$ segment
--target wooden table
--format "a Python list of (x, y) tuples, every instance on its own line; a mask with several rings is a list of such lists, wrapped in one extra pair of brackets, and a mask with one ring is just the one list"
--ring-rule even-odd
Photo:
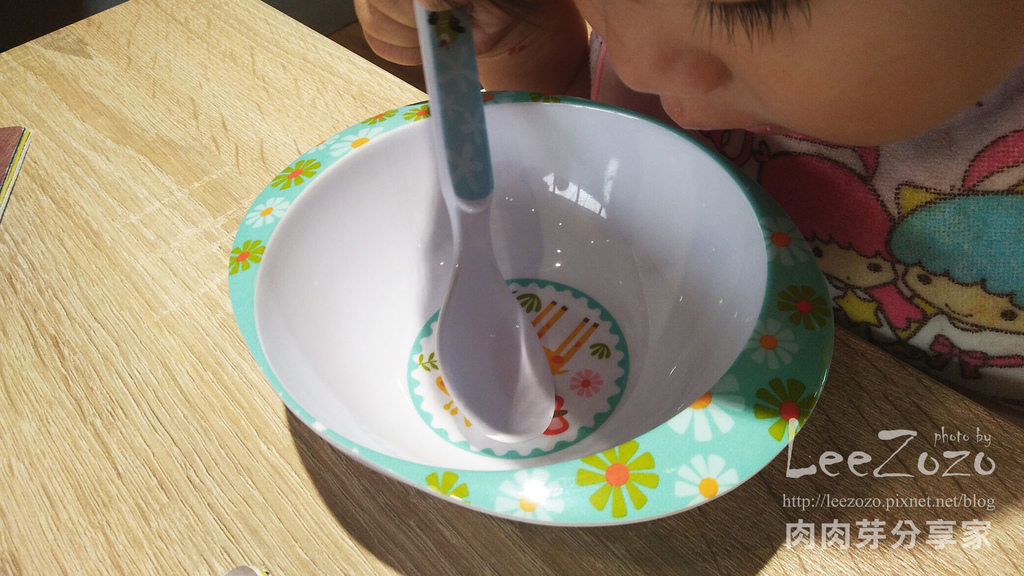
[[(380, 111), (419, 100), (425, 95), (256, 0), (135, 0), (0, 55), (0, 125), (27, 125), (36, 133), (0, 231), (0, 575), (79, 573), (220, 575), (239, 564), (265, 565), (277, 576), (324, 574), (804, 574), (1011, 574), (1024, 572), (1022, 430), (840, 331), (832, 371), (820, 405), (793, 447), (793, 469), (816, 462), (822, 453), (863, 451), (874, 457), (869, 472), (903, 441), (878, 439), (880, 431), (904, 429), (919, 433), (881, 472), (910, 472), (906, 477), (855, 476), (842, 464), (830, 467), (841, 474), (787, 478), (786, 453), (737, 490), (691, 512), (639, 525), (585, 529), (554, 529), (505, 521), (468, 511), (379, 476), (337, 452), (287, 412), (253, 362), (235, 326), (227, 294), (227, 257), (237, 225), (257, 192), (293, 159), (332, 133)], [(802, 510), (791, 497), (911, 499), (961, 496), (994, 500), (991, 508), (829, 506)], [(891, 533), (876, 550), (856, 547), (859, 519), (884, 521), (886, 533), (903, 519), (923, 530), (914, 549), (894, 548)], [(822, 530), (830, 521), (852, 526), (850, 548), (787, 546), (787, 525), (803, 522)], [(946, 466), (942, 451), (965, 449), (972, 455), (953, 469), (970, 476), (928, 476), (918, 470), (918, 455), (925, 451)], [(927, 521), (956, 520), (955, 545), (942, 549), (926, 544)], [(986, 546), (969, 549), (960, 522), (990, 522)], [(972, 467), (978, 450), (995, 462), (995, 473), (980, 476)], [(935, 445), (934, 433), (967, 432), (970, 440)], [(991, 437), (987, 446), (975, 440), (978, 431)]]

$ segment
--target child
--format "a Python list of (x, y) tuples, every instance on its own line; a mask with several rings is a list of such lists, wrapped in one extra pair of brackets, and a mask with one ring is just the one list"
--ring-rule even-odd
[[(542, 91), (582, 95), (677, 123), (744, 169), (781, 203), (811, 244), (832, 287), (837, 319), (868, 339), (948, 383), (1024, 405), (1024, 3), (1019, 0), (863, 0), (855, 3), (826, 0), (532, 0), (474, 0), (471, 7), (482, 81), (486, 88)], [(369, 44), (382, 58), (413, 65), (419, 58), (410, 0), (355, 0)], [(447, 9), (444, 0), (420, 0), (432, 10)], [(595, 32), (588, 42), (587, 23)]]

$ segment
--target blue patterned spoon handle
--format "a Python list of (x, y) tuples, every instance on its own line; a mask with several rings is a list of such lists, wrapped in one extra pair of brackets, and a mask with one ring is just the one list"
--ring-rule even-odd
[[(413, 0), (415, 10), (431, 116), (435, 122), (439, 121), (441, 138), (434, 140), (444, 148), (449, 179), (455, 196), (463, 200), (471, 201), (487, 199), (493, 189), (493, 178), (475, 50), (471, 30), (470, 16), (465, 8), (441, 12), (428, 12)], [(446, 182), (445, 174), (441, 174), (441, 181)]]

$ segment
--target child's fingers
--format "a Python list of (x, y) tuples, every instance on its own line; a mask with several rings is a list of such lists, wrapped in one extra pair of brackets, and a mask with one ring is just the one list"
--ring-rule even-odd
[(355, 0), (358, 17), (360, 14), (360, 4), (365, 8), (371, 8), (381, 15), (410, 28), (415, 28), (415, 16), (413, 10), (413, 0)]
[(422, 63), (420, 50), (418, 46), (412, 47), (398, 46), (378, 39), (364, 32), (365, 39), (370, 47), (377, 55), (386, 60), (393, 63), (406, 66), (414, 66)]
[(418, 45), (418, 39), (413, 17), (411, 0), (355, 0), (354, 5), (368, 45), (378, 56), (395, 63), (405, 65), (415, 65), (421, 63)]
[(453, 9), (456, 6), (462, 6), (470, 4), (470, 0), (417, 0), (419, 4), (429, 11), (445, 11)]
[(354, 0), (354, 5), (368, 45), (379, 56), (396, 64), (413, 65), (421, 63), (413, 6), (415, 1), (429, 10), (448, 10), (457, 5), (472, 5), (474, 17), (473, 22), (474, 36), (479, 56), (484, 57), (505, 40), (515, 23), (513, 18), (486, 0)]

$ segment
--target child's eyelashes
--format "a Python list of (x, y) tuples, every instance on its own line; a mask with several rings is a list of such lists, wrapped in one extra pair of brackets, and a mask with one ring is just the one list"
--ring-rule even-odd
[(698, 13), (707, 23), (708, 27), (712, 32), (723, 31), (729, 40), (733, 39), (738, 28), (742, 30), (750, 41), (765, 36), (771, 37), (776, 26), (781, 23), (788, 23), (794, 14), (802, 15), (806, 21), (810, 22), (810, 7), (809, 0), (753, 0), (742, 2), (719, 2), (707, 0), (699, 0)]

